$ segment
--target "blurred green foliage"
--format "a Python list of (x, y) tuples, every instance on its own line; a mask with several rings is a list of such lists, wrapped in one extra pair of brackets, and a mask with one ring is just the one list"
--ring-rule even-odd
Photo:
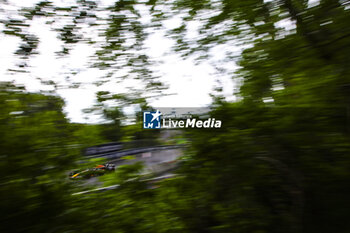
[[(1, 197), (1, 232), (173, 232), (298, 233), (350, 233), (350, 201), (350, 147), (349, 134), (350, 104), (350, 37), (349, 1), (321, 0), (313, 4), (305, 0), (282, 0), (278, 1), (246, 0), (199, 1), (195, 0), (158, 1), (141, 2), (120, 0), (111, 9), (106, 32), (106, 44), (99, 53), (100, 67), (110, 66), (121, 57), (120, 52), (141, 49), (145, 36), (136, 5), (144, 4), (150, 7), (153, 25), (179, 14), (183, 20), (180, 27), (170, 31), (168, 35), (177, 41), (175, 50), (184, 56), (197, 55), (199, 60), (207, 57), (213, 46), (234, 41), (244, 49), (240, 56), (228, 53), (225, 59), (238, 62), (240, 66), (234, 77), (241, 82), (238, 103), (228, 103), (217, 97), (212, 116), (223, 121), (222, 129), (186, 131), (186, 138), (191, 144), (177, 173), (181, 175), (152, 185), (140, 179), (141, 163), (122, 167), (115, 173), (102, 178), (105, 182), (121, 184), (118, 189), (86, 195), (71, 195), (81, 189), (68, 182), (66, 172), (73, 167), (80, 152), (79, 146), (100, 143), (101, 139), (95, 127), (78, 127), (68, 123), (62, 111), (63, 102), (59, 97), (30, 93), (9, 83), (2, 84), (0, 93)], [(26, 27), (22, 22), (10, 21), (7, 25), (7, 34), (20, 36), (27, 45), (23, 45), (17, 53), (27, 57), (35, 51), (38, 39), (24, 36), (17, 27)], [(153, 83), (148, 71), (148, 56), (126, 52), (128, 63), (139, 76), (145, 74), (145, 82)], [(78, 37), (72, 35), (76, 27), (64, 27), (60, 32), (65, 43), (75, 43)], [(37, 14), (45, 15), (43, 8), (53, 6), (48, 2), (42, 2), (32, 9), (26, 9), (28, 19)], [(189, 23), (196, 20), (202, 23), (197, 38), (186, 37)], [(135, 136), (145, 137), (142, 131), (130, 126), (124, 129), (133, 133), (120, 134), (128, 138)], [(112, 117), (118, 131), (119, 108), (104, 113)], [(122, 47), (129, 30), (137, 39), (128, 47)], [(93, 1), (78, 1), (92, 12), (96, 7)], [(74, 17), (85, 17), (83, 11)], [(97, 136), (85, 135), (86, 130)], [(110, 96), (118, 100), (124, 96)]]
[[(59, 97), (26, 93), (24, 88), (17, 87), (9, 83), (0, 83), (0, 140), (1, 156), (0, 171), (1, 183), (0, 188), (1, 202), (0, 206), (1, 212), (0, 232), (43, 232), (53, 227), (52, 221), (59, 223), (63, 222), (68, 218), (67, 207), (70, 194), (65, 191), (70, 186), (65, 182), (66, 176), (63, 172), (72, 168), (72, 163), (79, 153), (79, 149), (73, 136), (71, 128), (62, 111), (63, 102)], [(54, 227), (60, 229), (60, 223)]]
[(77, 140), (81, 143), (84, 148), (104, 143), (106, 140), (103, 136), (101, 132), (101, 125), (95, 124), (83, 124), (73, 123), (72, 126), (74, 130), (73, 134)]

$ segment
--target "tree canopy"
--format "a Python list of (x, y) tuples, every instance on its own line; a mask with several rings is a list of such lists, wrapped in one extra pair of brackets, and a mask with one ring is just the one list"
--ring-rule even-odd
[[(215, 96), (214, 109), (210, 115), (223, 121), (221, 129), (201, 129), (184, 131), (184, 135), (191, 143), (184, 156), (176, 177), (162, 181), (154, 190), (140, 177), (141, 164), (123, 167), (104, 179), (120, 183), (119, 189), (88, 195), (71, 195), (82, 188), (69, 182), (64, 177), (79, 157), (79, 149), (73, 149), (75, 144), (99, 142), (100, 138), (81, 137), (68, 122), (62, 110), (63, 101), (57, 96), (26, 92), (23, 88), (5, 82), (0, 88), (1, 166), (2, 227), (4, 232), (215, 232), (261, 233), (282, 232), (298, 233), (349, 232), (350, 158), (349, 124), (350, 112), (349, 72), (350, 28), (349, 1), (263, 0), (216, 0), (132, 1), (120, 0), (100, 9), (98, 1), (77, 1), (69, 7), (63, 8), (47, 1), (20, 10), (21, 19), (3, 18), (4, 34), (21, 37), (22, 43), (16, 54), (25, 60), (33, 56), (40, 42), (36, 35), (28, 34), (25, 30), (31, 20), (41, 17), (54, 27), (64, 44), (60, 55), (65, 56), (75, 43), (87, 43), (98, 48), (92, 62), (92, 66), (109, 71), (107, 78), (133, 78), (142, 80), (152, 90), (160, 90), (161, 85), (152, 74), (152, 63), (143, 48), (147, 34), (160, 29), (166, 19), (181, 18), (181, 26), (168, 30), (167, 37), (175, 40), (174, 52), (178, 52), (185, 58), (194, 56), (199, 63), (215, 55), (213, 50), (217, 45), (226, 50), (219, 64), (214, 64), (223, 75), (226, 71), (220, 63), (240, 65), (232, 76), (241, 86), (232, 93), (240, 97), (237, 102), (227, 102), (219, 93)], [(105, 100), (122, 100), (128, 104), (138, 103), (143, 107), (147, 106), (146, 98), (135, 93), (144, 93), (145, 88), (125, 95), (101, 91), (98, 95), (102, 107)], [(97, 29), (102, 26), (100, 37), (90, 38), (83, 32), (84, 24)], [(120, 111), (106, 108), (105, 115), (113, 118), (117, 131)], [(56, 29), (55, 20), (69, 18), (70, 22)], [(116, 70), (126, 68), (129, 76), (119, 76)], [(147, 16), (152, 18), (142, 21)]]

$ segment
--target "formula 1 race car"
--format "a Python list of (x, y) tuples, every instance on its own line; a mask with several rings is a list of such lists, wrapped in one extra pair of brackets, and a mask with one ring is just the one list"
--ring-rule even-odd
[(115, 170), (115, 166), (116, 165), (107, 163), (108, 164), (98, 165), (94, 168), (90, 168), (80, 171), (74, 171), (69, 174), (69, 178), (72, 179), (82, 179), (80, 178), (88, 179), (92, 177), (100, 176), (105, 174), (107, 172), (113, 171)]

